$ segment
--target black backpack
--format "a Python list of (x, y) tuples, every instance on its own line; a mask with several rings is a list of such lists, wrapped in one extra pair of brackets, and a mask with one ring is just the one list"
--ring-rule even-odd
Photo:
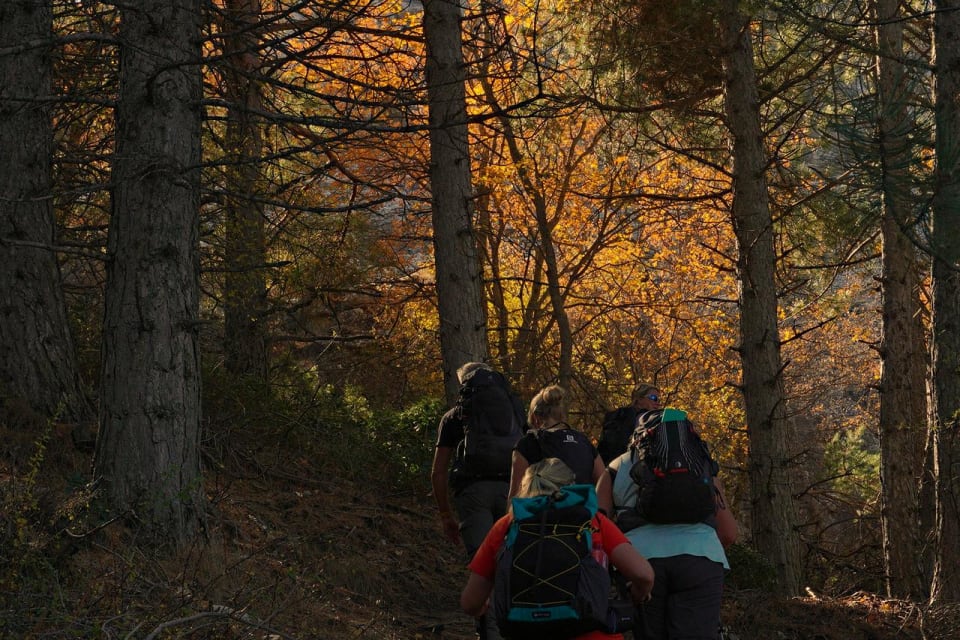
[(669, 408), (662, 411), (650, 411), (640, 414), (631, 449), (635, 454), (635, 463), (630, 470), (631, 479), (638, 485), (638, 497), (634, 515), (639, 518), (639, 523), (675, 524), (704, 522), (716, 526), (716, 490), (713, 480), (719, 470), (719, 466), (709, 453), (709, 449), (683, 411)]
[(555, 495), (513, 499), (513, 520), (498, 556), (491, 608), (503, 638), (523, 640), (556, 640), (570, 638), (595, 630), (611, 630), (610, 609), (608, 601), (611, 584), (608, 570), (591, 555), (593, 520), (597, 506), (593, 485), (569, 485)]
[(603, 421), (601, 434), (597, 445), (597, 449), (605, 466), (627, 451), (636, 424), (637, 412), (633, 406), (626, 406), (606, 413)]
[(512, 450), (523, 433), (526, 424), (521, 403), (512, 393), (508, 382), (501, 373), (489, 369), (479, 368), (468, 374), (461, 385), (457, 406), (457, 414), (463, 423), (464, 437), (458, 448), (451, 476), (455, 483), (462, 483), (478, 479), (509, 479), (511, 470)]
[(540, 454), (539, 458), (529, 459), (528, 463), (533, 464), (547, 458), (557, 458), (563, 461), (575, 474), (575, 482), (579, 484), (593, 484), (594, 459), (596, 455), (593, 445), (587, 436), (581, 432), (565, 425), (561, 428), (542, 429), (535, 432)]

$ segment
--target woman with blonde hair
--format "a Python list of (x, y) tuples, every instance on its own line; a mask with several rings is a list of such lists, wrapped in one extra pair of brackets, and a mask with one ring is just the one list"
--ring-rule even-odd
[[(528, 422), (531, 428), (517, 443), (513, 453), (509, 497), (518, 495), (521, 479), (529, 466), (550, 457), (560, 458), (574, 473), (576, 483), (595, 485), (605, 477), (605, 466), (596, 448), (588, 437), (580, 431), (572, 428), (567, 422), (568, 408), (566, 390), (557, 385), (550, 385), (538, 392), (531, 401), (528, 416)], [(609, 486), (598, 487), (599, 508), (605, 513), (610, 513), (612, 508)]]
[[(630, 583), (630, 597), (637, 604), (646, 601), (653, 587), (654, 573), (649, 563), (636, 550), (612, 521), (598, 511), (591, 519), (589, 527), (592, 537), (592, 548), (602, 548), (610, 562)], [(498, 556), (513, 522), (513, 515), (509, 513), (494, 524), (469, 565), (471, 573), (461, 595), (461, 606), (469, 615), (480, 616), (487, 612), (493, 590)], [(562, 497), (564, 488), (572, 483), (576, 475), (562, 460), (550, 457), (527, 467), (519, 484), (520, 489), (517, 497), (526, 498), (547, 495)], [(622, 640), (622, 634), (596, 630), (572, 636), (574, 640)]]

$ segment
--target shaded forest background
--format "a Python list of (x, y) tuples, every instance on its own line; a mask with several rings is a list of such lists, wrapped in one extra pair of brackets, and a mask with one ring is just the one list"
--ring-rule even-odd
[[(666, 6), (642, 1), (448, 3), (153, 0), (136, 5), (36, 0), (0, 8), (0, 399), (3, 400), (4, 629), (13, 637), (154, 637), (193, 633), (192, 623), (273, 629), (287, 598), (322, 601), (329, 589), (345, 589), (330, 613), (356, 597), (361, 610), (395, 605), (379, 592), (402, 585), (407, 595), (434, 580), (448, 599), (463, 575), (452, 549), (433, 568), (422, 556), (433, 529), (426, 479), (437, 420), (455, 392), (455, 366), (483, 358), (506, 373), (526, 401), (545, 383), (562, 382), (574, 399), (570, 421), (596, 437), (603, 413), (628, 401), (631, 387), (649, 380), (688, 411), (713, 444), (744, 539), (734, 589), (809, 596), (823, 601), (877, 593), (874, 614), (934, 638), (960, 598), (954, 465), (959, 386), (958, 206), (954, 203), (958, 93), (950, 62), (960, 51), (952, 3), (684, 1)], [(373, 586), (380, 569), (356, 543), (403, 560)], [(331, 528), (294, 527), (295, 520), (329, 520)]]

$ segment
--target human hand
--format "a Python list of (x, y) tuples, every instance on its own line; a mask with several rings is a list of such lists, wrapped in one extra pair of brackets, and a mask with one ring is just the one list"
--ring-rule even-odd
[(444, 535), (453, 545), (460, 545), (461, 539), (459, 528), (459, 524), (450, 512), (441, 514), (441, 522)]
[(629, 591), (631, 599), (635, 605), (639, 606), (652, 599), (652, 592), (653, 582), (637, 580), (628, 583)]

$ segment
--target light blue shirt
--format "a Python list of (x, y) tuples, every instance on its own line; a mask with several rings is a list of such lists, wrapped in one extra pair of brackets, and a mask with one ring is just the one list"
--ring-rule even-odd
[[(681, 555), (701, 556), (722, 564), (725, 569), (729, 569), (728, 561), (715, 529), (706, 523), (693, 524), (645, 524), (624, 533), (637, 550), (646, 558), (660, 558)], [(613, 484), (613, 499), (614, 509), (616, 513), (635, 506), (639, 489), (629, 475), (634, 462), (632, 454), (628, 451), (610, 463), (608, 467), (616, 472)]]

